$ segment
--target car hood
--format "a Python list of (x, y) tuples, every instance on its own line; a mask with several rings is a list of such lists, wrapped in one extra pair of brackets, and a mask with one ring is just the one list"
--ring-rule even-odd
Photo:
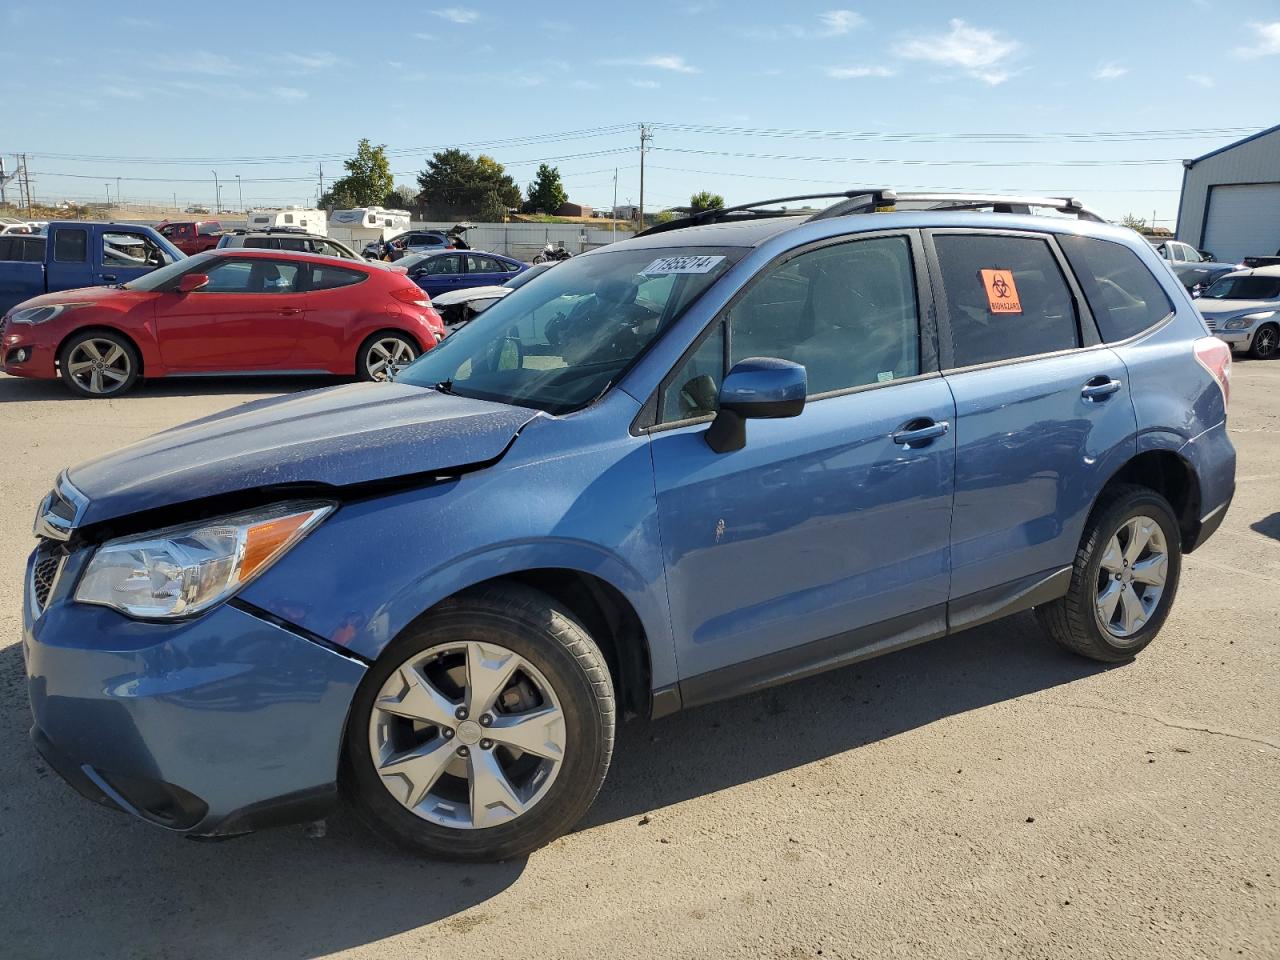
[(94, 286), (80, 288), (59, 291), (37, 295), (15, 306), (14, 309), (32, 307), (47, 306), (65, 303), (81, 302), (105, 305), (113, 301), (120, 300), (137, 301), (138, 292), (115, 287)]
[(501, 456), (524, 424), (540, 414), (529, 409), (448, 395), (431, 389), (391, 383), (365, 383), (330, 388), (248, 403), (232, 410), (179, 426), (68, 470), (68, 479), (89, 502), (78, 523), (83, 525), (184, 502), (264, 487), (305, 484), (339, 487), (484, 463)]
[(1280, 311), (1280, 303), (1271, 300), (1207, 299), (1203, 297), (1195, 301), (1197, 307), (1203, 315), (1218, 317), (1268, 311)]
[(512, 291), (508, 288), (498, 285), (491, 286), (481, 286), (446, 292), (432, 298), (432, 305), (451, 306), (477, 299), (488, 299), (504, 297)]

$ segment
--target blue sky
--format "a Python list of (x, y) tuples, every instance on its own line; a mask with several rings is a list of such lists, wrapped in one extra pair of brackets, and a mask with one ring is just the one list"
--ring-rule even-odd
[(638, 122), (655, 124), (646, 188), (646, 208), (683, 203), (694, 190), (709, 188), (733, 202), (864, 184), (1073, 193), (1114, 218), (1128, 212), (1170, 221), (1177, 210), (1180, 162), (1279, 121), (1280, 3), (1257, 0), (1074, 0), (1070, 2), (734, 2), (730, 0), (386, 3), (277, 2), (194, 4), (4, 3), (0, 23), (12, 64), (15, 50), (39, 51), (7, 77), (0, 109), (0, 154), (28, 151), (37, 197), (105, 199), (106, 194), (212, 203), (214, 169), (223, 184), (223, 206), (237, 205), (236, 174), (246, 202), (307, 203), (316, 196), (318, 161), (331, 181), (360, 136), (389, 145), (399, 182), (411, 183), (431, 150), (450, 145), (494, 155), (525, 185), (541, 159), (560, 167), (572, 199), (603, 207), (611, 203), (616, 166), (619, 202), (638, 200)]

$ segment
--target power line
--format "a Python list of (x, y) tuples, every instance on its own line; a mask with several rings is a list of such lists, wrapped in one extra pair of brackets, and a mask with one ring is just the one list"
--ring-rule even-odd
[[(728, 177), (802, 183), (835, 185), (850, 187), (849, 180), (825, 180), (807, 177), (790, 177), (771, 174), (755, 174), (705, 170), (649, 164), (649, 169), (703, 175), (713, 177)], [(1082, 192), (1095, 193), (1130, 193), (1141, 192), (1164, 193), (1180, 193), (1179, 188), (1094, 188), (1076, 189), (1029, 187), (1016, 188), (1032, 194), (1070, 194)], [(990, 187), (924, 185), (894, 183), (896, 189), (923, 190), (937, 190), (970, 192), (987, 191)]]
[(771, 128), (680, 123), (652, 123), (653, 128), (677, 132), (730, 136), (788, 139), (898, 142), (957, 142), (1001, 144), (1060, 142), (1094, 143), (1099, 142), (1144, 142), (1178, 140), (1213, 140), (1255, 132), (1260, 127), (1232, 127), (1082, 132), (922, 132), (855, 131)]
[(912, 166), (963, 166), (986, 167), (1062, 166), (1097, 167), (1126, 166), (1145, 166), (1182, 163), (1181, 158), (1104, 160), (975, 160), (947, 159), (929, 160), (853, 157), (804, 156), (672, 147), (650, 147), (653, 151), (736, 158), (774, 160), (790, 162), (810, 162), (864, 164), (898, 164)]

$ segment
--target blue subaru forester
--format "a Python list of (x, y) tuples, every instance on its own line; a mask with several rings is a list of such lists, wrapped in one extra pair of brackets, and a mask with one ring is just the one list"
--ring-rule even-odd
[(618, 713), (658, 716), (933, 639), (1033, 607), (1051, 638), (1087, 658), (1125, 662), (1154, 639), (1174, 602), (1182, 558), (1219, 526), (1234, 492), (1235, 455), (1226, 430), (1230, 348), (1209, 334), (1180, 283), (1138, 234), (1105, 224), (1074, 200), (850, 192), (819, 214), (802, 218), (760, 205), (698, 215), (560, 264), (507, 297), (387, 383), (344, 386), (254, 403), (186, 425), (64, 472), (39, 509), (24, 609), (24, 648), (37, 749), (82, 794), (175, 832), (206, 839), (322, 816), (343, 796), (370, 825), (407, 848), (454, 859), (498, 859), (526, 853), (573, 827), (594, 800), (609, 767)]

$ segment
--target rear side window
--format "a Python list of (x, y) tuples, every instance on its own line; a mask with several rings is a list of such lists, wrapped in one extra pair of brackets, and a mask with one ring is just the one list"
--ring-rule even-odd
[(19, 251), (15, 238), (11, 236), (0, 236), (0, 261), (8, 261), (22, 259), (16, 255)]
[(26, 262), (44, 262), (45, 242), (43, 238), (38, 239), (28, 239), (20, 241), (22, 249), (22, 255), (20, 259)]
[(1087, 237), (1061, 236), (1059, 242), (1085, 294), (1105, 342), (1115, 342), (1127, 339), (1160, 322), (1173, 311), (1173, 305), (1159, 283), (1135, 253), (1122, 244)]
[(966, 235), (935, 235), (934, 242), (943, 279), (950, 322), (954, 368), (1049, 353), (1081, 345), (1073, 298), (1048, 243), (1037, 237)]
[(311, 270), (311, 291), (327, 290), (356, 284), (365, 280), (367, 275), (362, 272), (341, 267), (312, 265)]
[(54, 241), (54, 259), (58, 262), (85, 262), (87, 258), (87, 235), (85, 230), (64, 228), (56, 231)]

